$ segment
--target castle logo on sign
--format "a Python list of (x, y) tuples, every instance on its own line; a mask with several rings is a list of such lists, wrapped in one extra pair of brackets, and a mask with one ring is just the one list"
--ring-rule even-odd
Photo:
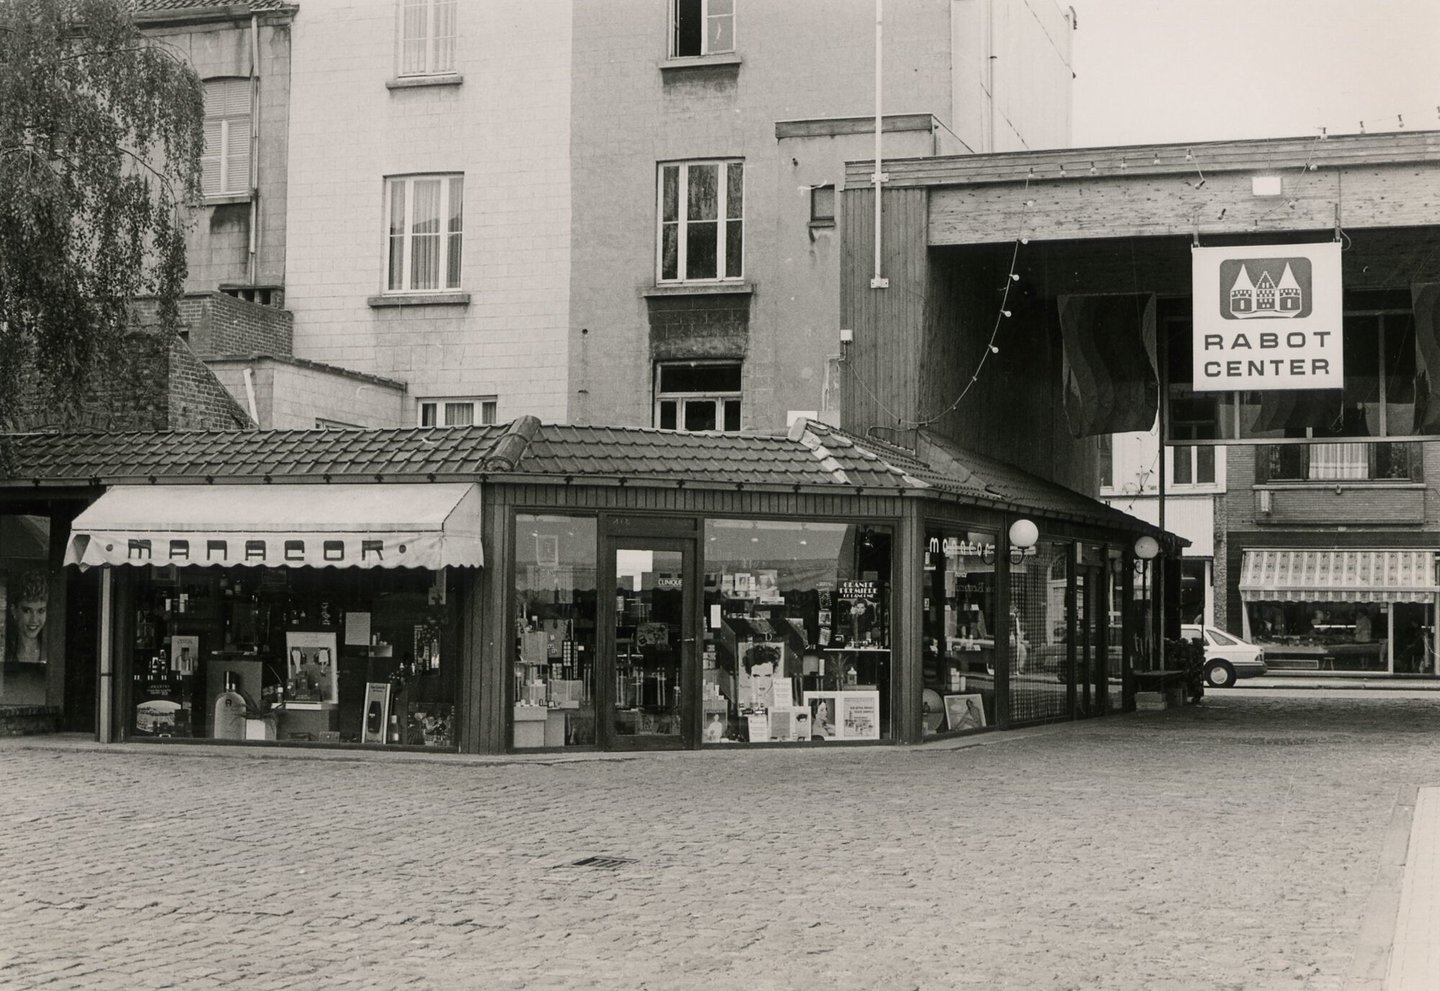
[(1313, 282), (1311, 265), (1308, 257), (1289, 257), (1244, 259), (1226, 259), (1220, 263), (1220, 315), (1228, 320), (1304, 318), (1310, 314)]

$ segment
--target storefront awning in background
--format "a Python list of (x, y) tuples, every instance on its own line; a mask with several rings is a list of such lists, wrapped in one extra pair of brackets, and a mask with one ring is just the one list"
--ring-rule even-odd
[(1432, 602), (1440, 588), (1436, 579), (1436, 554), (1432, 551), (1398, 550), (1262, 550), (1245, 550), (1239, 587), (1243, 601), (1366, 602)]
[(65, 563), (86, 567), (98, 565), (138, 565), (395, 568), (408, 567), (480, 566), (483, 562), (480, 529), (480, 491), (473, 483), (394, 484), (182, 485), (118, 486), (111, 488), (74, 520)]

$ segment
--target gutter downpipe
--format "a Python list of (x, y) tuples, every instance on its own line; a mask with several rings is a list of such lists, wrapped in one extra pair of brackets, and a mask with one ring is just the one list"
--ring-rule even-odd
[(258, 232), (258, 185), (259, 93), (260, 78), (258, 56), (258, 15), (252, 12), (251, 17), (250, 43), (251, 55), (250, 80), (251, 123), (250, 132), (250, 216), (247, 270), (248, 282), (251, 286), (255, 285), (257, 274)]
[(882, 82), (883, 0), (875, 0), (875, 78), (874, 171), (872, 178), (874, 189), (874, 274), (870, 283), (871, 289), (884, 289), (889, 287), (888, 279), (882, 277), (882, 183), (887, 177), (882, 170)]

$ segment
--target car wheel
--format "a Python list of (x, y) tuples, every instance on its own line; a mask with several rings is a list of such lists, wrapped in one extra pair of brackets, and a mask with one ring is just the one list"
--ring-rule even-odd
[(1206, 665), (1204, 674), (1207, 684), (1213, 687), (1220, 688), (1233, 686), (1235, 679), (1235, 673), (1233, 668), (1227, 661), (1217, 660)]

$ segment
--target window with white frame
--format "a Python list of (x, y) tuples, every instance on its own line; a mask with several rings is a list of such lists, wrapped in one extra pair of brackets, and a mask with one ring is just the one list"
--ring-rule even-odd
[(421, 427), (487, 425), (496, 423), (497, 401), (493, 398), (464, 398), (456, 399), (421, 399), (418, 404), (418, 422)]
[(735, 49), (734, 0), (671, 0), (672, 29), (671, 36), (671, 57), (680, 58), (732, 53)]
[(386, 180), (386, 210), (388, 219), (386, 291), (391, 292), (441, 291), (460, 288), (463, 230), (463, 174), (393, 177)]
[(457, 0), (400, 0), (399, 16), (400, 20), (399, 35), (398, 76), (435, 75), (453, 73), (455, 69), (457, 30)]
[(738, 432), (741, 428), (741, 363), (736, 361), (657, 362), (655, 374), (655, 401), (654, 424), (661, 429), (695, 432), (705, 431)]
[(1216, 447), (1208, 445), (1175, 445), (1170, 454), (1170, 481), (1175, 486), (1200, 485), (1213, 485), (1216, 481)]
[(743, 208), (744, 162), (736, 160), (710, 160), (660, 164), (658, 198), (658, 282), (731, 281), (743, 276)]
[(211, 79), (205, 83), (204, 153), (202, 159), (202, 188), (206, 196), (246, 194), (250, 189), (251, 85), (247, 78)]

